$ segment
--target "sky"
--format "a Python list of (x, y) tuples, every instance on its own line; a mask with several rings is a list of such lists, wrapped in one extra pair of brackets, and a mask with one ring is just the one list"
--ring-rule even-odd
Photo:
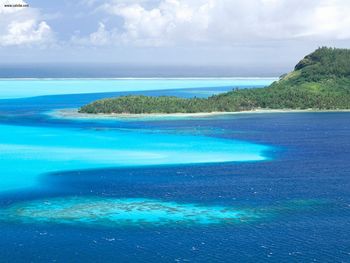
[(292, 69), (296, 62), (319, 46), (350, 47), (350, 0), (161, 0), (5, 0), (0, 0), (0, 64), (71, 63), (80, 63), (88, 65), (107, 63), (142, 67), (153, 66), (220, 67), (245, 70), (257, 73), (262, 72), (274, 74), (283, 73)]

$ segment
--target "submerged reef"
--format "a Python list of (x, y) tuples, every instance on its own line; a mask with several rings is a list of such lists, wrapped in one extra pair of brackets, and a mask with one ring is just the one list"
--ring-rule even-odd
[(43, 200), (17, 204), (9, 208), (5, 211), (3, 219), (10, 219), (11, 221), (56, 223), (73, 224), (99, 225), (104, 226), (139, 225), (150, 225), (183, 224), (208, 224), (231, 223), (235, 223), (247, 220), (251, 220), (259, 218), (258, 214), (252, 211), (233, 209), (228, 207), (210, 206), (202, 206), (194, 204), (184, 204), (172, 202), (166, 202), (149, 199), (120, 199), (102, 198), (80, 197), (73, 197), (69, 198), (60, 198), (43, 201)]
[(135, 198), (127, 198), (123, 199), (92, 197), (69, 197), (67, 198), (56, 198), (45, 200), (39, 200), (20, 203), (16, 204), (4, 209), (0, 213), (0, 221), (7, 221), (25, 223), (52, 223), (89, 226), (103, 226), (107, 227), (130, 226), (145, 226), (180, 225), (191, 225), (234, 224), (256, 221), (268, 217), (272, 217), (277, 214), (294, 212), (319, 205), (317, 201), (295, 201), (270, 207), (260, 208), (236, 208), (232, 207), (191, 204), (186, 204), (149, 199)]

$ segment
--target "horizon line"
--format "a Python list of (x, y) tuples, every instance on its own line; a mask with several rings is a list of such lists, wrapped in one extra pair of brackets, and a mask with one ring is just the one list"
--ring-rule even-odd
[(219, 79), (229, 79), (246, 80), (273, 79), (277, 79), (280, 77), (276, 76), (272, 76), (270, 77), (42, 77), (44, 78), (37, 77), (33, 78), (23, 77), (0, 77), (0, 81), (5, 80), (67, 80), (82, 80), (80, 79), (91, 80), (142, 80), (155, 79), (153, 80), (162, 79), (180, 79), (178, 80), (184, 79), (182, 80), (191, 79), (199, 79), (197, 80), (204, 79), (202, 80), (209, 79), (207, 80), (214, 79), (212, 80)]

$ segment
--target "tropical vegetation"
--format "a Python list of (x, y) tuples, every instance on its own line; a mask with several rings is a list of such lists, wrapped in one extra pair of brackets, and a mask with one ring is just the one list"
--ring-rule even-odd
[(166, 96), (157, 97), (147, 96), (125, 96), (99, 100), (82, 107), (79, 111), (86, 113), (132, 113), (136, 114), (147, 113), (185, 113), (208, 112), (229, 112), (258, 109), (323, 109), (327, 110), (332, 109), (350, 109), (350, 50), (322, 47), (308, 55), (297, 64), (292, 72), (284, 75), (277, 81), (265, 88), (239, 89), (235, 89), (229, 92), (212, 96), (206, 99), (200, 98), (190, 98), (190, 99)]

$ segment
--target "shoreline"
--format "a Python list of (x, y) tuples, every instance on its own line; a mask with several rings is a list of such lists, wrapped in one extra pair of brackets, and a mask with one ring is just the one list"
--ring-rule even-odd
[(69, 109), (61, 109), (52, 111), (47, 114), (56, 117), (60, 118), (79, 119), (138, 119), (161, 118), (167, 118), (165, 117), (174, 118), (201, 118), (219, 116), (233, 115), (252, 114), (260, 114), (283, 113), (311, 113), (334, 112), (350, 112), (350, 109), (338, 110), (324, 110), (306, 109), (302, 110), (286, 109), (259, 109), (246, 111), (232, 112), (211, 112), (189, 113), (144, 113), (140, 114), (120, 113), (121, 114), (114, 113), (106, 114), (100, 113), (96, 114), (84, 113), (79, 113), (77, 108)]

